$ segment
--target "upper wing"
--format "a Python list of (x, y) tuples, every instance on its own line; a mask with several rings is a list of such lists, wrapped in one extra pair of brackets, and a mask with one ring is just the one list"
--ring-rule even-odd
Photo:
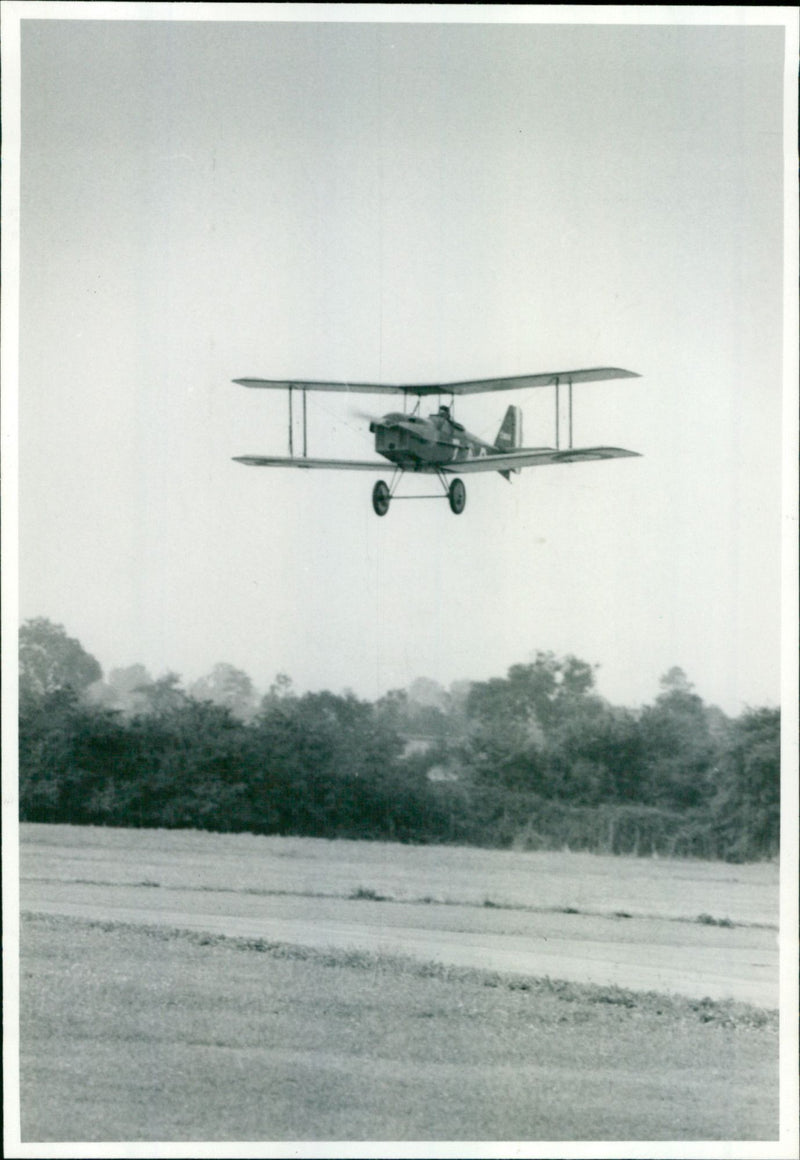
[(548, 386), (558, 383), (598, 381), (634, 377), (640, 377), (637, 373), (614, 367), (584, 369), (449, 383), (411, 385), (291, 380), (270, 380), (255, 378), (241, 378), (233, 380), (238, 384), (253, 388), (296, 389), (379, 394), (406, 394), (422, 396), (441, 394), (464, 395), (477, 393)]
[(398, 385), (292, 380), (269, 380), (254, 378), (239, 378), (232, 381), (238, 384), (252, 388), (291, 389), (344, 392), (351, 392), (377, 394), (413, 393), (418, 390), (422, 393), (433, 393), (433, 389), (406, 387)]
[(495, 454), (489, 454), (476, 458), (446, 465), (442, 469), (445, 473), (456, 474), (492, 471), (505, 471), (519, 468), (608, 459), (622, 457), (638, 457), (640, 453), (613, 447), (593, 447), (589, 448), (557, 450), (551, 448), (535, 449), (523, 449)]
[(279, 457), (246, 455), (233, 457), (235, 461), (248, 465), (271, 467), (286, 467), (350, 470), (390, 470), (392, 466), (384, 460), (366, 461), (324, 459), (305, 457)]
[(549, 386), (559, 383), (599, 381), (633, 377), (640, 377), (637, 373), (615, 367), (602, 367), (567, 371), (562, 371), (444, 384), (436, 387), (408, 388), (414, 393), (441, 393), (457, 395), (466, 395), (475, 393)]

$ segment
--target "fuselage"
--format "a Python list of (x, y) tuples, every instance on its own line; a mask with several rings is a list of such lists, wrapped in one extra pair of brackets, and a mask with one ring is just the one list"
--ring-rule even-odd
[(448, 409), (443, 407), (439, 412), (426, 418), (400, 413), (390, 413), (370, 423), (370, 430), (375, 436), (375, 451), (405, 471), (435, 471), (439, 467), (497, 452), (495, 447), (470, 434), (450, 416)]

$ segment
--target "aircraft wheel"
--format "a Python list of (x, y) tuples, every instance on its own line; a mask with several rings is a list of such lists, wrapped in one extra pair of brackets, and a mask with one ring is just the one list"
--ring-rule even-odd
[(451, 483), (448, 492), (448, 498), (451, 511), (455, 514), (461, 514), (465, 508), (466, 500), (466, 489), (464, 484), (460, 478), (455, 478)]
[(389, 510), (390, 500), (390, 492), (388, 486), (383, 480), (379, 480), (374, 486), (372, 493), (372, 505), (377, 516), (385, 516)]

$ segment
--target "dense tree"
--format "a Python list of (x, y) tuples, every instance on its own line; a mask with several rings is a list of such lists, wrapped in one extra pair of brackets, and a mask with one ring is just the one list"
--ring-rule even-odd
[(671, 808), (688, 808), (708, 801), (713, 792), (711, 772), (714, 749), (709, 726), (709, 720), (702, 701), (680, 668), (672, 668), (661, 680), (661, 692), (654, 704), (643, 711), (640, 722), (643, 752), (645, 792), (651, 803)]
[(275, 678), (261, 702), (260, 710), (264, 712), (282, 705), (284, 708), (293, 704), (296, 699), (296, 695), (291, 677), (285, 673), (279, 672)]
[(594, 667), (571, 656), (559, 660), (551, 653), (538, 652), (533, 663), (512, 665), (505, 679), (494, 679), (472, 685), (467, 696), (467, 713), (482, 723), (500, 718), (503, 722), (534, 721), (543, 731), (594, 688)]
[(65, 688), (24, 699), (21, 704), (19, 737), (20, 795), (21, 817), (26, 820), (84, 822), (93, 821), (92, 798), (102, 787), (115, 762), (125, 754), (127, 739), (115, 713), (81, 702), (73, 688)]
[(400, 734), (408, 734), (410, 730), (410, 708), (407, 690), (399, 689), (389, 691), (375, 703), (375, 709), (384, 725), (395, 730)]
[(568, 792), (563, 770), (570, 756), (565, 753), (563, 762), (557, 755), (559, 748), (565, 746), (569, 720), (599, 714), (603, 703), (593, 695), (594, 671), (591, 666), (573, 657), (558, 659), (551, 653), (538, 652), (533, 663), (511, 666), (505, 679), (496, 678), (472, 685), (466, 698), (465, 711), (469, 724), (469, 738), (463, 757), (481, 781), (498, 782), (506, 787), (540, 793), (546, 796)]
[(381, 717), (386, 723), (390, 723), (406, 739), (422, 740), (432, 743), (454, 734), (454, 719), (450, 711), (450, 699), (443, 687), (432, 681), (423, 678), (412, 683), (408, 690), (391, 690), (375, 704)]
[(111, 669), (106, 680), (97, 682), (87, 690), (88, 696), (93, 703), (109, 709), (117, 709), (127, 716), (133, 715), (146, 709), (148, 704), (141, 691), (153, 683), (153, 678), (143, 664), (137, 663), (129, 666)]
[(227, 708), (238, 718), (245, 721), (249, 720), (254, 716), (256, 709), (256, 699), (255, 690), (251, 679), (245, 672), (227, 663), (217, 663), (210, 673), (194, 682), (189, 689), (190, 696), (198, 700), (207, 700), (216, 705)]
[(619, 723), (611, 709), (599, 697), (571, 694), (569, 709), (562, 705), (557, 717), (552, 723), (547, 738), (548, 790), (550, 796), (566, 799), (583, 804), (593, 804), (618, 798), (621, 784), (618, 753), (620, 734)]
[[(753, 709), (732, 721), (702, 701), (680, 668), (665, 674), (656, 701), (638, 712), (611, 706), (596, 693), (593, 667), (577, 659), (539, 652), (531, 663), (512, 666), (505, 677), (445, 689), (428, 679), (388, 694), (373, 705), (349, 692), (296, 693), (288, 676), (279, 674), (255, 714), (252, 684), (246, 674), (222, 663), (187, 692), (174, 672), (153, 680), (140, 664), (113, 670), (103, 684), (98, 663), (59, 627), (43, 620), (28, 622), (20, 632), (20, 805), (22, 819), (96, 824), (183, 827), (275, 833), (551, 847), (744, 859), (775, 856), (779, 840), (780, 715), (776, 709)], [(410, 752), (408, 738), (425, 739)]]
[(281, 797), (280, 814), (282, 827), (290, 831), (303, 819), (313, 832), (324, 832), (326, 818), (335, 813), (344, 832), (391, 833), (397, 826), (391, 798), (399, 786), (397, 782), (398, 764), (403, 748), (402, 739), (376, 707), (351, 695), (339, 696), (326, 691), (294, 698), (265, 699), (256, 727), (264, 764), (264, 780), (266, 785), (287, 785), (292, 788)]
[(130, 824), (174, 826), (195, 826), (220, 830), (249, 828), (252, 822), (250, 785), (254, 764), (254, 747), (249, 733), (226, 708), (184, 697), (171, 703), (161, 702), (157, 711), (137, 716), (129, 725), (128, 757), (116, 786)]
[(185, 705), (188, 699), (187, 693), (181, 688), (179, 675), (173, 672), (169, 672), (159, 678), (148, 682), (136, 688), (134, 692), (141, 697), (145, 707), (143, 711), (152, 714), (167, 715)]
[(744, 859), (776, 855), (779, 849), (780, 819), (780, 710), (771, 708), (749, 709), (732, 725), (727, 746), (719, 758), (717, 773), (717, 794), (714, 804), (716, 828), (731, 856)]
[(83, 692), (91, 685), (102, 678), (102, 669), (97, 660), (86, 651), (77, 640), (68, 636), (63, 626), (54, 624), (44, 617), (27, 620), (19, 632), (20, 692), (22, 696), (47, 694), (62, 689), (70, 689), (79, 694)]
[(111, 669), (108, 675), (108, 684), (120, 698), (137, 695), (140, 689), (152, 683), (153, 679), (146, 667), (139, 662), (128, 666)]

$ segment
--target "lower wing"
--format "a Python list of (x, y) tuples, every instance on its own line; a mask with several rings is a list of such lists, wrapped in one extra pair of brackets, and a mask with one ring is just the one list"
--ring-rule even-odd
[(613, 447), (593, 447), (585, 448), (558, 450), (550, 448), (528, 449), (523, 448), (512, 451), (486, 455), (447, 465), (442, 468), (443, 472), (458, 474), (474, 472), (499, 471), (507, 471), (529, 467), (554, 465), (626, 457), (638, 457), (640, 453)]
[[(427, 473), (457, 474), (494, 471), (507, 471), (529, 467), (626, 457), (638, 457), (639, 453), (614, 447), (594, 447), (579, 449), (556, 450), (551, 448), (523, 449), (493, 454), (489, 453), (478, 457), (442, 464), (421, 464), (405, 470)], [(384, 460), (362, 461), (312, 458), (308, 457), (281, 457), (246, 455), (234, 457), (235, 461), (246, 465), (269, 467), (293, 467), (303, 469), (314, 469), (376, 471), (392, 470), (395, 465)]]
[(363, 461), (347, 460), (324, 459), (307, 457), (274, 457), (266, 456), (246, 455), (232, 458), (237, 462), (252, 466), (275, 467), (293, 467), (305, 469), (325, 469), (344, 470), (377, 471), (391, 469), (392, 465), (384, 460)]

